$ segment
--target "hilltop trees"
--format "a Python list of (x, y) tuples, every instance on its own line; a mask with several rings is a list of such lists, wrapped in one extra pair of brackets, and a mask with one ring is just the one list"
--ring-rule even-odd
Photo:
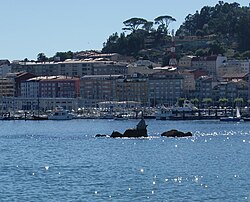
[(129, 30), (133, 32), (136, 32), (134, 31), (138, 30), (139, 26), (143, 25), (147, 23), (147, 20), (146, 20), (142, 18), (131, 18), (123, 22), (126, 27), (122, 29), (125, 30)]
[(62, 61), (65, 61), (67, 59), (73, 59), (73, 52), (71, 51), (67, 51), (69, 52), (58, 52), (55, 54), (56, 55), (52, 57), (55, 58), (59, 58), (61, 62)]
[[(121, 33), (119, 37), (117, 32), (111, 35), (103, 45), (102, 53), (116, 52), (121, 54), (128, 55), (136, 56), (140, 50), (145, 49), (145, 45), (146, 41), (150, 38), (154, 41), (154, 45), (159, 46), (161, 45), (163, 40), (170, 39), (166, 37), (168, 34), (168, 27), (171, 22), (176, 21), (173, 17), (167, 15), (163, 16), (160, 16), (154, 19), (154, 22), (141, 18), (135, 17), (124, 21), (123, 23), (125, 26), (122, 30), (131, 32), (125, 36), (125, 32)], [(158, 27), (154, 28), (154, 25), (158, 25)]]
[(243, 52), (250, 49), (250, 38), (248, 37), (250, 34), (250, 11), (249, 7), (242, 7), (237, 3), (224, 3), (223, 1), (219, 1), (217, 5), (213, 7), (206, 6), (201, 9), (199, 13), (197, 10), (195, 14), (190, 14), (186, 17), (185, 21), (176, 32), (176, 36), (197, 36), (216, 35), (217, 39), (219, 43), (224, 45), (224, 48), (228, 48), (233, 47), (238, 51)]
[(170, 23), (176, 21), (176, 19), (170, 16), (166, 15), (164, 16), (160, 16), (154, 19), (155, 23), (155, 24), (159, 24), (158, 28), (157, 30), (163, 33), (168, 34), (168, 27)]
[(39, 53), (37, 56), (37, 61), (41, 62), (45, 62), (49, 60), (48, 59), (44, 53)]

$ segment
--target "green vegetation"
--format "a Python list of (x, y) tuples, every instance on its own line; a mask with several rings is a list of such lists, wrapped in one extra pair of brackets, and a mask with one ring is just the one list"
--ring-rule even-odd
[(225, 50), (229, 49), (233, 49), (237, 53), (243, 53), (242, 56), (244, 56), (244, 51), (248, 51), (250, 48), (250, 38), (248, 37), (250, 34), (250, 11), (249, 7), (240, 7), (240, 4), (236, 3), (224, 3), (223, 1), (219, 1), (219, 2), (215, 7), (211, 7), (207, 6), (203, 7), (200, 12), (196, 11), (196, 13), (192, 15), (190, 14), (186, 17), (185, 21), (176, 32), (176, 36), (199, 36), (201, 37), (215, 35), (217, 40), (213, 43), (213, 47), (208, 54), (215, 53), (225, 53)]
[[(176, 51), (177, 59), (182, 56), (187, 54), (191, 54), (199, 56), (206, 56), (220, 54), (236, 58), (250, 58), (250, 7), (242, 7), (237, 3), (224, 3), (223, 1), (219, 1), (214, 7), (206, 6), (196, 13), (188, 15), (183, 23), (176, 32)], [(123, 22), (125, 26), (122, 30), (130, 32), (128, 33), (122, 32), (121, 34), (115, 33), (110, 36), (104, 44), (102, 51), (104, 53), (116, 52), (124, 55), (135, 56), (136, 58), (145, 57), (153, 61), (160, 62), (164, 65), (168, 63), (169, 57), (169, 52), (165, 51), (172, 45), (169, 27), (169, 24), (175, 21), (173, 17), (166, 15), (154, 18), (154, 22), (141, 18), (131, 18)], [(193, 38), (187, 41), (188, 37), (192, 37)]]
[[(37, 56), (37, 61), (40, 62), (55, 61), (53, 60), (64, 61), (67, 59), (73, 59), (74, 53), (70, 51), (67, 52), (57, 52), (54, 56), (49, 58), (43, 53), (39, 53)], [(27, 62), (29, 60), (26, 58), (23, 60)]]
[[(122, 23), (126, 26), (122, 29), (125, 31), (129, 31), (131, 33), (127, 34), (124, 32), (119, 35), (117, 32), (111, 35), (104, 44), (102, 51), (104, 53), (111, 53), (115, 52), (123, 55), (132, 56), (138, 58), (140, 57), (149, 59), (154, 61), (160, 57), (158, 56), (162, 56), (162, 50), (166, 45), (167, 43), (171, 42), (171, 38), (169, 35), (168, 25), (176, 20), (172, 17), (167, 15), (164, 16), (160, 16), (154, 19), (154, 22), (146, 20), (142, 18), (130, 18)], [(148, 50), (151, 48), (156, 50)], [(156, 27), (153, 26), (156, 25)]]

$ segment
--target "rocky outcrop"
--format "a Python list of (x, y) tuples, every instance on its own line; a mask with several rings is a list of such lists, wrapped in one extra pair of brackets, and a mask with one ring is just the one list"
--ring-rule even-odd
[(123, 136), (123, 134), (117, 131), (113, 131), (110, 137), (115, 138), (119, 138)]
[(137, 124), (136, 128), (131, 129), (127, 129), (122, 135), (121, 133), (117, 131), (113, 131), (110, 137), (115, 138), (135, 138), (144, 137), (148, 137), (147, 132), (147, 126), (144, 119), (142, 118), (138, 124)]
[(135, 138), (144, 137), (148, 137), (147, 132), (147, 130), (145, 129), (127, 129), (122, 135), (121, 133), (117, 131), (113, 131), (110, 137), (115, 138)]
[(98, 134), (94, 137), (109, 137), (107, 135), (103, 134)]
[(167, 131), (162, 133), (161, 136), (170, 137), (188, 137), (192, 136), (192, 133), (190, 132), (185, 133), (177, 130), (172, 129), (174, 130)]

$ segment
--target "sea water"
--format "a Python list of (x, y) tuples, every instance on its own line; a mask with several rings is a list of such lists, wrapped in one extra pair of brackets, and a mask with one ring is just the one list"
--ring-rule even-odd
[[(0, 201), (111, 201), (250, 201), (250, 123), (245, 122), (235, 123), (223, 123), (219, 121), (168, 121), (146, 120), (148, 127), (149, 138), (129, 139), (94, 138), (96, 134), (111, 134), (113, 130), (123, 132), (128, 128), (134, 127), (139, 120), (116, 121), (112, 120), (71, 120), (69, 121), (0, 121)], [(186, 132), (191, 131), (195, 136), (187, 138), (172, 138), (160, 137), (161, 133), (171, 129), (176, 129)]]

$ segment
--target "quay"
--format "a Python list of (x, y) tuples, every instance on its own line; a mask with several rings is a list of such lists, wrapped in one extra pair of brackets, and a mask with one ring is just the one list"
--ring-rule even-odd
[[(143, 115), (144, 119), (157, 119), (157, 112), (156, 114), (157, 108), (135, 109), (123, 109), (123, 111), (103, 111), (100, 109), (97, 108), (93, 109), (85, 109), (84, 111), (74, 112), (70, 112), (73, 119), (110, 119), (119, 120), (136, 119), (140, 119)], [(232, 116), (236, 113), (236, 109), (215, 109), (197, 109), (190, 111), (171, 111), (171, 115), (162, 116), (157, 120), (219, 120), (220, 118)], [(48, 120), (49, 112), (44, 112), (40, 114), (34, 114), (34, 112), (24, 111), (20, 111), (16, 112), (5, 112), (0, 114), (0, 120), (29, 120), (33, 121), (38, 120)], [(244, 108), (240, 109), (241, 118), (246, 118), (250, 117), (250, 113), (248, 108)]]

